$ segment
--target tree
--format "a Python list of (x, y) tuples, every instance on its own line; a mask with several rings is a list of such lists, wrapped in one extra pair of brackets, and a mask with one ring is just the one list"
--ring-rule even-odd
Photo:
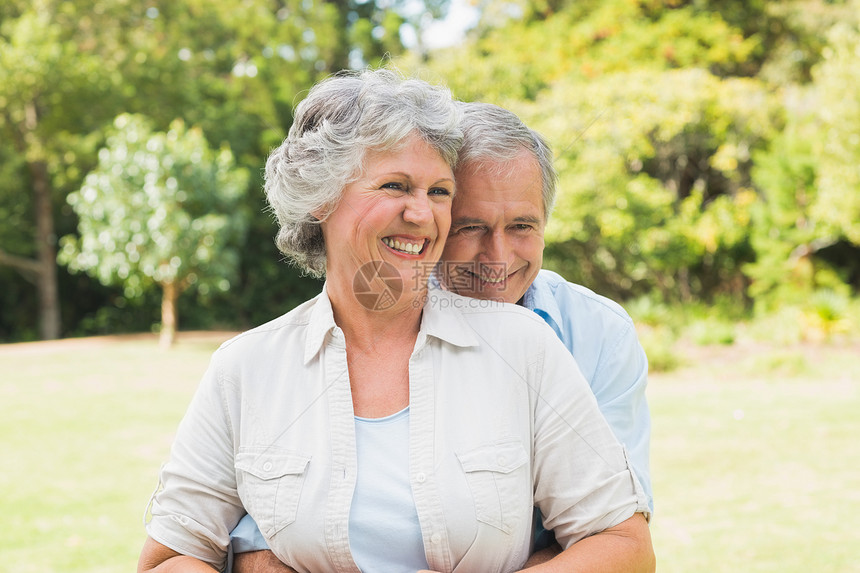
[(784, 91), (785, 126), (767, 149), (755, 155), (754, 181), (763, 199), (752, 212), (755, 223), (752, 237), (758, 259), (745, 268), (752, 280), (751, 292), (761, 310), (768, 311), (784, 305), (796, 305), (808, 302), (817, 290), (846, 294), (860, 283), (860, 161), (860, 107), (856, 95), (860, 85), (860, 32), (855, 12), (855, 19), (836, 24), (827, 36), (829, 43), (823, 51), (823, 60), (813, 71), (813, 84)]
[[(825, 53), (825, 59), (814, 73), (815, 80), (814, 84), (819, 94), (818, 115), (821, 139), (816, 151), (819, 168), (817, 200), (812, 209), (816, 217), (837, 239), (844, 239), (856, 246), (860, 246), (860, 98), (860, 18), (855, 13), (854, 18), (836, 25), (829, 35), (829, 43)], [(860, 10), (860, 2), (854, 2), (855, 6)]]
[(816, 264), (815, 257), (820, 250), (834, 244), (834, 238), (823, 229), (812, 213), (812, 206), (816, 203), (818, 162), (813, 152), (814, 143), (818, 137), (814, 89), (797, 87), (784, 95), (785, 125), (767, 148), (754, 154), (753, 180), (762, 198), (752, 209), (752, 243), (757, 255), (756, 260), (746, 265), (745, 272), (752, 280), (750, 291), (758, 309), (764, 312), (772, 311), (779, 305), (799, 303), (808, 298), (813, 290), (827, 284), (832, 271)]
[(667, 300), (708, 299), (723, 293), (741, 300), (746, 286), (740, 265), (754, 256), (749, 245), (749, 208), (757, 199), (750, 181), (751, 154), (772, 138), (774, 127), (774, 104), (765, 87), (751, 79), (721, 79), (702, 70), (644, 71), (612, 74), (584, 82), (571, 78), (561, 79), (535, 101), (514, 108), (527, 123), (547, 136), (556, 152), (556, 167), (560, 176), (558, 200), (547, 229), (547, 261), (569, 277), (620, 299), (657, 291)]
[(482, 7), (481, 20), (463, 45), (429, 54), (425, 65), (449, 83), (458, 97), (469, 100), (478, 99), (500, 103), (503, 98), (531, 99), (559, 78), (575, 76), (587, 80), (607, 74), (637, 70), (663, 70), (698, 67), (720, 77), (765, 77), (774, 83), (809, 82), (811, 67), (820, 59), (824, 34), (834, 23), (851, 16), (850, 1), (837, 0), (521, 0), (506, 2), (476, 1)]
[(557, 1), (520, 2), (515, 10), (512, 3), (488, 3), (478, 26), (465, 45), (439, 51), (431, 55), (426, 66), (448, 82), (460, 99), (490, 101), (501, 104), (513, 100), (533, 100), (560, 78), (578, 78), (585, 81), (604, 75), (620, 72), (697, 67), (707, 69), (718, 75), (730, 75), (744, 64), (759, 47), (757, 36), (745, 37), (740, 30), (728, 24), (719, 12), (694, 6), (679, 6), (682, 2), (657, 2), (618, 0)]
[[(547, 230), (546, 262), (567, 276), (614, 297), (624, 298), (659, 292), (667, 300), (708, 300), (726, 294), (749, 309), (749, 295), (759, 296), (788, 284), (784, 271), (799, 261), (813, 284), (860, 283), (860, 264), (850, 262), (860, 229), (858, 117), (857, 0), (720, 1), (704, 0), (524, 0), (501, 3), (483, 2), (483, 18), (462, 46), (433, 53), (423, 62), (407, 61), (447, 81), (458, 98), (493, 102), (514, 110), (531, 126), (548, 136), (555, 150), (560, 179), (558, 203)], [(797, 119), (786, 95), (800, 93), (814, 78), (815, 112), (802, 111)], [(826, 30), (841, 21), (825, 47)], [(755, 162), (762, 162), (756, 178), (752, 175)], [(778, 135), (787, 122), (791, 133)]]
[[(73, 163), (86, 153), (88, 134), (98, 120), (99, 107), (86, 104), (97, 99), (109, 107), (110, 98), (104, 91), (110, 83), (100, 62), (89, 50), (70, 40), (69, 31), (56, 23), (53, 2), (37, 1), (24, 12), (10, 15), (16, 3), (8, 4), (0, 19), (0, 135), (9, 143), (0, 154), (6, 164), (3, 169), (15, 175), (3, 185), (4, 202), (13, 207), (15, 227), (7, 227), (0, 237), (4, 246), (9, 245), (11, 250), (0, 249), (0, 264), (13, 268), (36, 286), (39, 300), (39, 333), (43, 339), (58, 338), (61, 332), (59, 295), (57, 285), (55, 209), (56, 196), (76, 169)], [(14, 198), (9, 196), (17, 189), (27, 190)], [(21, 240), (20, 231), (27, 232), (32, 238)], [(16, 206), (23, 206), (29, 213), (21, 213)]]
[(247, 225), (247, 215), (239, 206), (248, 181), (247, 171), (237, 169), (230, 148), (210, 149), (200, 129), (186, 129), (182, 121), (173, 122), (168, 132), (154, 132), (144, 117), (124, 114), (115, 119), (115, 132), (108, 138), (106, 147), (100, 150), (98, 167), (87, 176), (80, 190), (69, 195), (68, 200), (79, 218), (79, 237), (71, 235), (63, 238), (60, 260), (73, 270), (88, 272), (105, 284), (122, 283), (128, 298), (139, 296), (153, 283), (162, 288), (161, 345), (171, 345), (177, 328), (176, 300), (181, 292), (192, 286), (202, 292), (228, 290), (239, 265), (238, 246)]
[[(77, 220), (65, 200), (97, 162), (96, 154), (113, 119), (121, 113), (142, 113), (151, 118), (155, 129), (166, 130), (175, 117), (202, 129), (213, 147), (227, 141), (239, 164), (258, 174), (268, 152), (282, 140), (291, 122), (293, 109), (302, 92), (323, 77), (351, 65), (377, 64), (385, 54), (398, 55), (403, 49), (399, 34), (407, 4), (411, 14), (441, 14), (448, 0), (404, 1), (333, 0), (318, 2), (299, 0), (101, 0), (3, 0), (0, 11), (0, 174), (0, 301), (15, 300), (13, 313), (5, 304), (0, 319), (0, 337), (33, 338), (38, 311), (42, 339), (80, 331), (81, 321), (91, 319), (80, 306), (74, 290), (58, 293), (57, 282), (84, 286), (85, 276), (73, 277), (55, 262), (56, 237), (72, 233)], [(282, 264), (270, 238), (275, 231), (264, 211), (259, 179), (250, 180), (244, 198), (245, 207), (258, 214), (251, 223), (252, 240), (243, 260), (244, 273), (240, 280), (242, 304), (234, 316), (252, 321), (271, 316), (272, 300), (282, 308), (305, 298), (311, 287), (292, 269)]]

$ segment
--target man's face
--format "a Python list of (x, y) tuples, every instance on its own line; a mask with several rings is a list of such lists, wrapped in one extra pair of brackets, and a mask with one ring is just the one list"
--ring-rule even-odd
[[(541, 268), (544, 243), (545, 216), (543, 207), (541, 174), (536, 159), (524, 149), (515, 159), (502, 165), (486, 164), (476, 168), (467, 166), (456, 173), (456, 192), (452, 208), (452, 225), (442, 257), (442, 269), (441, 278), (449, 289), (459, 294), (475, 298), (515, 303), (521, 299)], [(509, 174), (501, 178), (498, 173)]]

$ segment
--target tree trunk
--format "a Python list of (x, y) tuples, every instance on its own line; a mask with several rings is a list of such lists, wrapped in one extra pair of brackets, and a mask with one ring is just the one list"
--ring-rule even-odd
[(39, 270), (36, 284), (39, 298), (39, 307), (40, 311), (39, 322), (40, 337), (44, 340), (59, 339), (61, 326), (59, 293), (58, 292), (56, 252), (56, 236), (54, 226), (51, 190), (46, 166), (44, 162), (38, 161), (28, 163), (32, 179), (36, 224), (37, 263)]
[[(35, 283), (39, 299), (39, 329), (41, 338), (47, 340), (59, 338), (61, 329), (60, 306), (57, 277), (56, 246), (57, 239), (54, 226), (52, 199), (52, 188), (42, 145), (36, 133), (39, 121), (37, 107), (34, 101), (29, 101), (24, 104), (24, 122), (13, 129), (17, 151), (27, 158), (27, 166), (31, 177), (36, 225), (35, 235), (36, 251), (36, 261), (30, 261), (4, 253), (0, 257), (0, 263), (10, 264), (25, 273), (24, 276)], [(7, 115), (6, 119), (11, 125), (15, 125)]]
[(160, 333), (159, 344), (161, 348), (166, 349), (170, 348), (174, 341), (178, 326), (176, 307), (179, 291), (175, 282), (172, 281), (161, 284), (163, 292), (162, 303), (162, 321)]

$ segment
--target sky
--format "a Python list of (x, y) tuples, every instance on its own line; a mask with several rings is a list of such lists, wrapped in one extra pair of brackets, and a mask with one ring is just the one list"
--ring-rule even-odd
[[(427, 49), (437, 49), (451, 46), (462, 40), (467, 30), (476, 24), (479, 17), (479, 10), (468, 0), (451, 0), (448, 13), (443, 20), (435, 21), (426, 26), (422, 35), (423, 43)], [(414, 30), (410, 27), (404, 27), (401, 31), (401, 39), (407, 47), (412, 47), (416, 44)]]
[(462, 40), (466, 30), (476, 24), (479, 16), (479, 11), (465, 0), (452, 0), (448, 14), (444, 20), (433, 22), (422, 35), (425, 45), (429, 49), (433, 49), (451, 46)]

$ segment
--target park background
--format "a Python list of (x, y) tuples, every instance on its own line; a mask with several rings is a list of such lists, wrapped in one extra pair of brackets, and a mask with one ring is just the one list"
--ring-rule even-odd
[(854, 442), (860, 428), (860, 7), (856, 0), (716, 1), (649, 0), (551, 1), (334, 0), (5, 0), (0, 7), (0, 342), (0, 382), (4, 496), (0, 502), (0, 571), (123, 571), (132, 568), (143, 537), (139, 517), (172, 433), (214, 346), (229, 333), (267, 321), (319, 292), (320, 285), (283, 261), (273, 244), (274, 224), (263, 203), (261, 174), (266, 154), (286, 136), (295, 106), (314, 82), (341, 69), (385, 65), (449, 86), (458, 98), (503, 104), (549, 138), (556, 155), (560, 195), (547, 232), (546, 266), (624, 304), (635, 320), (653, 368), (649, 393), (654, 418), (655, 544), (661, 571), (858, 571), (857, 528), (860, 453)]

